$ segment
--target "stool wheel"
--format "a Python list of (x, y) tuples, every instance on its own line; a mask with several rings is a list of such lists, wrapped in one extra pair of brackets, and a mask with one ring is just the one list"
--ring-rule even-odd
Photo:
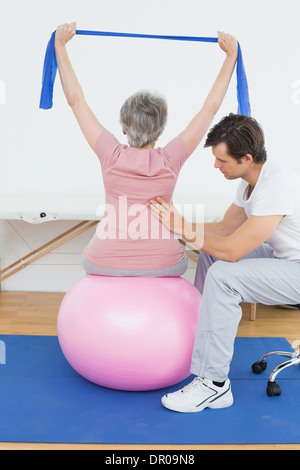
[(281, 389), (279, 385), (275, 382), (270, 382), (269, 380), (267, 388), (267, 395), (270, 397), (276, 396), (280, 396), (281, 394)]
[(252, 366), (252, 370), (256, 375), (260, 374), (267, 369), (267, 362), (263, 361), (256, 361)]

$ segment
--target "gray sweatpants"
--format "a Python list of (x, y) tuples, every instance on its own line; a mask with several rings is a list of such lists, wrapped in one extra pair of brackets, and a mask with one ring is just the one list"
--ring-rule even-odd
[(215, 381), (222, 382), (227, 379), (234, 350), (235, 339), (242, 314), (240, 303), (261, 303), (267, 305), (292, 304), (300, 304), (300, 260), (292, 261), (275, 258), (270, 245), (264, 244), (240, 260), (234, 263), (218, 260), (200, 251), (195, 280), (195, 285), (203, 295), (199, 320), (192, 359), (191, 374)]

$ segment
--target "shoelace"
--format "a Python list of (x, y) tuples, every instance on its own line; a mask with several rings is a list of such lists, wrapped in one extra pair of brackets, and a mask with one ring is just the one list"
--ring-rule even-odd
[(184, 393), (191, 390), (200, 384), (202, 384), (204, 383), (204, 379), (200, 377), (196, 377), (193, 381), (184, 387), (181, 391), (183, 393)]

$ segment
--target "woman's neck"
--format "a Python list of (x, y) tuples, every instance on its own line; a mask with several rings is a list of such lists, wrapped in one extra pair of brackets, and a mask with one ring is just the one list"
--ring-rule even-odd
[(154, 143), (147, 144), (146, 146), (140, 148), (138, 147), (134, 147), (134, 146), (132, 147), (138, 150), (140, 150), (153, 149), (155, 145), (155, 141)]

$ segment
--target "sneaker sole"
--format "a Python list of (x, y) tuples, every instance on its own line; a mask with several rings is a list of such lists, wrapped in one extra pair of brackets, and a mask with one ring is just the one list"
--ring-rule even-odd
[(226, 397), (226, 399), (218, 400), (218, 399), (212, 402), (205, 404), (201, 406), (190, 408), (181, 408), (171, 404), (168, 401), (164, 396), (161, 401), (163, 406), (168, 409), (172, 411), (183, 413), (193, 413), (200, 412), (207, 408), (214, 409), (223, 409), (228, 408), (232, 406), (234, 402), (233, 395)]

